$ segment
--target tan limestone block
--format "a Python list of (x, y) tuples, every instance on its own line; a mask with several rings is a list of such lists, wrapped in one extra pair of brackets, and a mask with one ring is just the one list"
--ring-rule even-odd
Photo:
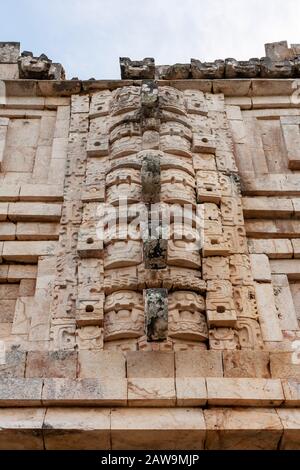
[(89, 95), (75, 95), (75, 94), (71, 96), (71, 113), (88, 113), (89, 111), (90, 100)]
[(71, 117), (70, 126), (70, 132), (81, 133), (86, 133), (88, 130), (89, 126), (88, 113), (72, 113)]
[(282, 333), (280, 326), (277, 309), (276, 310), (274, 292), (272, 284), (264, 283), (255, 283), (255, 287), (257, 303), (259, 317), (262, 334), (264, 341), (282, 341), (283, 338)]
[(78, 353), (78, 369), (77, 374), (78, 378), (97, 378), (108, 377), (112, 378), (116, 377), (121, 379), (126, 377), (126, 361), (123, 353), (115, 351), (98, 351), (80, 350)]
[(231, 283), (235, 286), (249, 286), (253, 285), (253, 277), (251, 272), (251, 268), (250, 259), (249, 255), (243, 254), (236, 254), (229, 257), (230, 279)]
[(282, 259), (293, 258), (293, 250), (292, 241), (285, 239), (248, 239), (248, 245), (250, 254), (263, 254), (267, 255), (271, 259)]
[(300, 409), (276, 409), (277, 413), (280, 419), (284, 429), (283, 436), (280, 446), (280, 450), (300, 450)]
[[(16, 300), (12, 300), (1, 299), (0, 297), (0, 318), (1, 323), (12, 323), (14, 319)], [(1, 288), (0, 290), (0, 296), (1, 294)]]
[(46, 450), (106, 450), (110, 449), (110, 409), (92, 408), (85, 409), (72, 407), (73, 408), (48, 408), (43, 427), (43, 432), (45, 447)]
[(298, 330), (299, 327), (296, 310), (297, 310), (295, 299), (294, 300), (293, 295), (287, 275), (272, 275), (272, 281), (274, 288), (275, 303), (279, 316), (280, 325), (282, 330), (291, 330), (289, 331)]
[(116, 409), (112, 410), (111, 419), (111, 429), (112, 449), (125, 450), (136, 450), (140, 449), (157, 450), (178, 450), (185, 449), (190, 450), (203, 449), (205, 436), (205, 424), (202, 410), (190, 408), (162, 408), (158, 409), (146, 408), (130, 409)]
[(271, 260), (270, 262), (271, 270), (272, 274), (284, 274), (288, 276), (289, 280), (299, 280), (300, 278), (300, 260), (298, 259), (294, 259), (290, 260)]
[(250, 257), (251, 268), (253, 277), (255, 281), (264, 282), (271, 282), (271, 272), (270, 267), (269, 260), (267, 256), (263, 254), (251, 254)]
[(292, 247), (294, 258), (300, 258), (300, 239), (291, 239)]
[(0, 378), (0, 407), (11, 407), (34, 406), (40, 406), (42, 397), (43, 379), (16, 378)]
[(28, 297), (33, 296), (35, 295), (36, 285), (36, 280), (34, 279), (22, 279), (20, 283), (19, 292), (19, 296), (22, 297)]
[(30, 241), (37, 240), (35, 241), (50, 240), (59, 240), (60, 225), (56, 223), (22, 222), (18, 222), (16, 225), (16, 236), (17, 240), (22, 241)]
[[(17, 350), (18, 349), (14, 349), (5, 351), (4, 357), (0, 364), (0, 378), (24, 378), (25, 372), (26, 352)], [(3, 323), (2, 322), (0, 327), (3, 333), (4, 328), (2, 327)]]
[(281, 198), (267, 197), (243, 197), (242, 200), (244, 217), (247, 219), (270, 218), (272, 219), (277, 218), (288, 218), (292, 216), (294, 211), (292, 200), (290, 199), (279, 197)]
[[(0, 281), (1, 283), (4, 282), (6, 283), (7, 281), (9, 265), (2, 265), (0, 263)], [(0, 252), (0, 257), (1, 255), (1, 250)]]
[(283, 379), (282, 382), (283, 391), (284, 391), (285, 400), (284, 404), (288, 407), (296, 407), (300, 406), (300, 381), (296, 379)]
[(226, 257), (215, 256), (217, 257), (208, 257), (203, 259), (202, 269), (203, 279), (206, 280), (229, 280), (230, 278), (229, 263), (229, 259)]
[(42, 378), (46, 377), (61, 378), (69, 378), (71, 379), (76, 378), (77, 356), (77, 352), (73, 351), (59, 351), (51, 352), (31, 351), (27, 353), (26, 370), (26, 377), (31, 378)]
[(294, 353), (287, 352), (277, 353), (271, 353), (270, 358), (271, 377), (275, 378), (279, 378), (286, 379), (286, 378), (298, 380), (300, 381), (300, 361), (298, 357), (296, 350)]
[(179, 351), (175, 353), (176, 376), (177, 378), (196, 377), (223, 377), (223, 373), (222, 356), (221, 352), (217, 351), (192, 351)]
[(70, 406), (68, 405), (77, 406), (86, 405), (93, 406), (127, 406), (127, 379), (113, 379), (108, 378), (98, 379), (87, 379), (75, 380), (59, 378), (45, 379), (44, 381), (42, 397), (42, 401), (45, 406), (53, 405)]
[(5, 221), (7, 219), (8, 209), (8, 203), (4, 202), (1, 202), (0, 205), (0, 221)]
[(37, 276), (37, 266), (33, 265), (19, 265), (9, 264), (8, 267), (8, 275), (7, 273), (8, 282), (17, 282), (22, 280), (23, 279), (35, 279)]
[(237, 408), (233, 409), (223, 408), (212, 408), (204, 411), (205, 420), (207, 428), (207, 438), (205, 448), (209, 450), (277, 450), (282, 434), (282, 425), (275, 410), (267, 409), (263, 409)]
[(9, 220), (14, 221), (29, 221), (33, 222), (38, 221), (48, 221), (50, 222), (59, 221), (61, 216), (61, 205), (59, 204), (44, 203), (22, 202), (18, 202), (9, 204), (8, 215)]
[(176, 395), (177, 399), (176, 404), (181, 407), (188, 407), (205, 406), (207, 402), (207, 394), (205, 378), (189, 377), (176, 377)]
[(0, 284), (0, 299), (5, 300), (14, 300), (18, 299), (19, 295), (19, 285), (17, 284)]
[(0, 191), (0, 201), (3, 202), (10, 202), (17, 201), (19, 197), (20, 187), (20, 185), (14, 184), (9, 184), (11, 185), (5, 184), (1, 184)]
[(33, 202), (59, 202), (63, 200), (63, 186), (54, 184), (22, 184), (20, 190), (20, 196), (19, 194), (20, 201)]
[(38, 241), (5, 241), (3, 249), (3, 257), (5, 260), (12, 261), (23, 262), (36, 263), (39, 256), (50, 256), (54, 255), (56, 247), (56, 242)]
[(170, 352), (148, 351), (143, 351), (134, 352), (136, 351), (131, 351), (126, 353), (127, 365), (127, 378), (173, 378), (175, 374), (174, 353)]
[(0, 240), (0, 263), (2, 263), (2, 258), (3, 250), (4, 242), (1, 242)]
[(44, 450), (43, 435), (43, 431), (42, 431), (45, 413), (45, 409), (41, 408), (0, 408), (0, 450)]
[(223, 357), (224, 377), (233, 378), (270, 378), (269, 366), (270, 358), (268, 352), (244, 350), (240, 351), (223, 351)]
[(2, 241), (9, 240), (15, 240), (16, 236), (16, 225), (12, 223), (8, 222), (0, 222), (0, 240), (4, 240)]
[(270, 379), (238, 378), (207, 378), (208, 405), (227, 406), (280, 406), (284, 400), (283, 392), (280, 380)]
[(134, 407), (154, 407), (175, 406), (176, 402), (176, 395), (174, 378), (132, 378), (128, 380), (128, 405)]

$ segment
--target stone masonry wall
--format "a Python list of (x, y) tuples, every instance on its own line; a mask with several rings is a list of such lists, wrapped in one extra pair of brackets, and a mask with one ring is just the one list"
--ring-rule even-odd
[[(66, 81), (61, 64), (53, 64), (45, 55), (20, 54), (18, 43), (0, 43), (0, 448), (51, 449), (77, 448), (104, 449), (247, 449), (300, 449), (300, 196), (300, 108), (296, 70), (294, 78), (199, 78), (177, 74), (184, 69), (177, 64), (163, 76), (167, 68), (155, 68), (153, 59), (137, 62), (121, 59), (123, 81)], [(277, 59), (296, 62), (297, 50), (280, 44), (266, 47), (272, 67)], [(137, 213), (141, 219), (134, 224)]]

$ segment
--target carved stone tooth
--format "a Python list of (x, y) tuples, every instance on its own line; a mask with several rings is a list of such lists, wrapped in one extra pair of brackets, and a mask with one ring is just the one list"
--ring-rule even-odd
[(148, 289), (144, 291), (145, 305), (145, 324), (146, 334), (148, 342), (163, 341), (167, 339), (168, 329), (168, 293), (167, 289)]
[(142, 60), (134, 61), (127, 57), (120, 57), (121, 79), (155, 79), (155, 63), (154, 58), (145, 58)]

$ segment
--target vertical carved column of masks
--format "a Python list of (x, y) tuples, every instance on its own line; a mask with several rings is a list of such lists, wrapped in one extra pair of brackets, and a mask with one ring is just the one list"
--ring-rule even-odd
[(142, 247), (139, 226), (134, 225), (135, 213), (141, 201), (142, 188), (141, 179), (141, 162), (137, 156), (142, 149), (142, 139), (140, 109), (141, 105), (140, 86), (122, 87), (112, 92), (107, 119), (108, 145), (108, 152), (105, 173), (105, 202), (102, 222), (103, 230), (104, 289), (105, 293), (104, 312), (104, 337), (106, 349), (118, 349), (125, 350), (137, 348), (137, 339), (143, 335), (144, 327), (143, 297), (138, 284), (137, 270), (142, 261)]
[(93, 93), (90, 100), (89, 117), (89, 129), (87, 145), (87, 161), (84, 185), (82, 189), (83, 214), (78, 239), (77, 251), (80, 258), (78, 268), (78, 294), (76, 304), (76, 322), (77, 326), (76, 335), (78, 349), (98, 350), (103, 348), (104, 287), (103, 238), (99, 225), (102, 216), (105, 197), (105, 173), (108, 164), (109, 144), (108, 126), (110, 121), (109, 117), (111, 100), (111, 94), (109, 90)]
[[(206, 305), (209, 327), (210, 349), (261, 349), (260, 327), (257, 321), (256, 305), (246, 240), (238, 175), (233, 152), (233, 145), (226, 114), (223, 95), (202, 94), (198, 91), (199, 101), (205, 100), (205, 105), (201, 114), (194, 111), (193, 126), (193, 159), (197, 182), (197, 199), (204, 207), (203, 277), (207, 282), (207, 290)], [(190, 113), (195, 107), (192, 102), (195, 98), (195, 91), (187, 91)]]
[(51, 308), (51, 349), (55, 350), (74, 349), (76, 342), (75, 338), (76, 326), (77, 271), (78, 263), (77, 243), (81, 222), (83, 205), (81, 198), (81, 191), (84, 183), (86, 168), (86, 150), (88, 130), (89, 97), (73, 95), (71, 99), (71, 118), (66, 166), (65, 170), (64, 199), (62, 211), (61, 226), (57, 254), (56, 277)]

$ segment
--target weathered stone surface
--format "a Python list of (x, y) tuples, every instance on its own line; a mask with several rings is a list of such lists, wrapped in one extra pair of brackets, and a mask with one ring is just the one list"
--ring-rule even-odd
[(243, 350), (245, 351), (224, 351), (223, 355), (224, 377), (237, 378), (270, 378), (270, 373), (269, 368), (270, 358), (268, 352), (250, 351)]
[(175, 360), (176, 376), (177, 378), (194, 377), (223, 377), (223, 373), (222, 356), (220, 352), (216, 351), (184, 351), (180, 352), (175, 352)]
[(280, 406), (284, 400), (283, 392), (280, 380), (274, 379), (232, 378), (207, 378), (208, 405), (227, 406)]
[(195, 450), (203, 449), (205, 436), (205, 424), (202, 410), (190, 408), (171, 409), (173, 408), (147, 409), (139, 408), (138, 410), (132, 409), (118, 409), (112, 410), (111, 421), (111, 435), (112, 449), (125, 450), (151, 449), (156, 450), (171, 450), (182, 449)]
[(208, 450), (277, 450), (282, 434), (282, 424), (275, 410), (263, 409), (237, 408), (233, 409), (223, 408), (212, 408), (204, 411), (204, 415), (207, 429), (207, 437), (205, 447)]
[(148, 289), (144, 292), (145, 302), (145, 323), (146, 335), (149, 342), (156, 341), (162, 341), (166, 339), (168, 330), (168, 293), (167, 289)]
[(25, 373), (26, 353), (17, 349), (13, 349), (5, 352), (0, 363), (0, 378), (23, 378)]
[(0, 406), (5, 407), (37, 406), (41, 405), (43, 383), (43, 379), (16, 378), (12, 377), (4, 378), (6, 377), (0, 379)]
[(26, 377), (31, 378), (43, 378), (47, 377), (64, 378), (70, 378), (68, 379), (76, 378), (77, 356), (77, 352), (73, 351), (61, 351), (49, 352), (31, 351), (27, 353), (26, 368)]
[(300, 450), (300, 434), (299, 430), (300, 426), (300, 409), (276, 409), (277, 413), (281, 421), (283, 428), (283, 435), (280, 446), (280, 450)]
[(300, 381), (296, 379), (284, 379), (286, 380), (282, 380), (282, 385), (285, 398), (285, 403), (284, 401), (285, 406), (292, 407), (294, 406), (297, 407), (300, 405)]
[(43, 426), (43, 433), (46, 450), (106, 450), (110, 449), (110, 409), (92, 408), (85, 409), (83, 408), (57, 408), (48, 408), (46, 414)]
[(42, 401), (45, 406), (53, 405), (58, 406), (70, 405), (75, 406), (87, 405), (92, 406), (126, 406), (127, 402), (127, 379), (113, 379), (109, 378), (95, 379), (86, 379), (76, 380), (57, 378), (55, 379), (44, 379), (44, 384), (42, 396)]
[(270, 353), (270, 362), (271, 374), (272, 378), (291, 379), (300, 380), (300, 362), (297, 356), (297, 353), (291, 353), (287, 352), (287, 353), (281, 352), (283, 353)]
[(124, 80), (137, 79), (155, 79), (155, 63), (153, 58), (146, 58), (142, 60), (138, 61), (133, 61), (127, 57), (120, 57), (121, 78)]
[(175, 373), (174, 357), (174, 353), (168, 353), (153, 351), (148, 351), (144, 352), (141, 351), (137, 352), (127, 352), (126, 356), (127, 360), (127, 378), (170, 378), (174, 377)]
[(44, 450), (43, 434), (42, 430), (45, 414), (45, 409), (41, 408), (0, 408), (0, 450)]
[(202, 406), (206, 405), (207, 401), (207, 396), (206, 383), (204, 378), (194, 377), (176, 377), (176, 388), (177, 406), (187, 407), (189, 406), (193, 407), (198, 406)]
[(139, 406), (143, 407), (150, 406), (160, 407), (169, 406), (175, 406), (176, 402), (175, 381), (171, 378), (132, 378), (128, 380), (128, 405), (135, 407)]
[(87, 378), (97, 378), (108, 377), (112, 378), (116, 377), (121, 378), (126, 378), (126, 361), (123, 353), (115, 351), (98, 351), (80, 350), (78, 353), (78, 367), (77, 376), (82, 379)]

